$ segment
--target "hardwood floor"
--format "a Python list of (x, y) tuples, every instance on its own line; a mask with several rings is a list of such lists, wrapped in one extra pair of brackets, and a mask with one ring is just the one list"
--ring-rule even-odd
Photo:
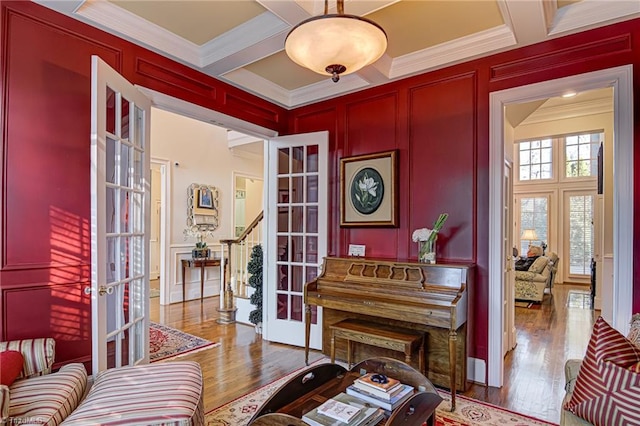
[[(568, 307), (569, 290), (588, 290), (585, 286), (571, 285), (555, 285), (552, 296), (546, 295), (539, 309), (516, 307), (517, 346), (505, 356), (504, 387), (493, 388), (473, 383), (464, 395), (542, 419), (558, 423), (560, 417), (561, 403), (564, 393), (564, 361), (570, 358), (583, 358), (594, 319), (594, 311), (583, 307)], [(159, 306), (159, 298), (150, 299), (150, 319), (221, 344), (215, 348), (183, 356), (180, 360), (195, 360), (202, 366), (205, 385), (204, 396), (205, 411), (209, 411), (221, 405), (304, 366), (304, 349), (264, 341), (251, 326), (239, 324), (221, 325), (217, 323), (218, 296), (204, 299), (164, 306)], [(318, 351), (311, 351), (310, 363), (324, 356)]]

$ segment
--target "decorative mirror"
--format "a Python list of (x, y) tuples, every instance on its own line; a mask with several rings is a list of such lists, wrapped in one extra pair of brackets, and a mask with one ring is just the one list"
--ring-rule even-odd
[(189, 233), (196, 234), (210, 233), (216, 230), (219, 224), (218, 217), (218, 203), (219, 195), (216, 187), (208, 185), (193, 183), (188, 188), (187, 209), (187, 225)]

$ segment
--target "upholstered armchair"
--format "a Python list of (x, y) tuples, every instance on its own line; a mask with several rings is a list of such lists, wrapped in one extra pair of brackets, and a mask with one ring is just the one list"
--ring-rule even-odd
[(10, 367), (16, 378), (8, 385), (0, 385), (0, 425), (26, 425), (67, 426), (105, 425), (134, 426), (146, 425), (189, 426), (204, 426), (204, 421), (202, 372), (199, 364), (193, 361), (178, 361), (128, 366), (106, 370), (95, 376), (91, 387), (88, 391), (87, 373), (83, 364), (75, 363), (65, 365), (55, 372), (51, 372), (55, 356), (55, 340), (50, 338), (0, 342), (0, 352), (8, 356), (2, 366), (0, 375), (4, 381), (5, 371)]
[(0, 385), (0, 424), (44, 424), (54, 426), (59, 424), (78, 406), (84, 395), (87, 385), (87, 375), (84, 365), (80, 363), (69, 364), (62, 367), (59, 371), (52, 373), (52, 367), (55, 356), (55, 341), (51, 338), (38, 338), (4, 342), (0, 342), (0, 352), (13, 351), (12, 356), (17, 352), (22, 354), (23, 362), (22, 369), (10, 385)]
[(552, 271), (549, 262), (549, 258), (545, 256), (540, 256), (532, 264), (527, 271), (515, 271), (515, 299), (522, 300), (536, 301), (539, 302), (543, 300), (544, 295), (544, 291), (549, 282)]

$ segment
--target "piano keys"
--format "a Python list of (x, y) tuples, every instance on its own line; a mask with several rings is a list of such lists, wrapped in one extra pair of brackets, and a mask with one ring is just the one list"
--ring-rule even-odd
[[(468, 298), (468, 289), (472, 283), (474, 266), (467, 264), (428, 264), (359, 258), (325, 257), (323, 265), (323, 271), (316, 279), (307, 283), (304, 288), (306, 332), (305, 339), (305, 362), (308, 362), (308, 355), (311, 320), (311, 306), (323, 307), (323, 353), (329, 353), (330, 325), (347, 318), (354, 318), (424, 331), (427, 343), (425, 364), (427, 368), (427, 377), (434, 383), (451, 389), (453, 409), (455, 406), (455, 389), (466, 390), (466, 378)], [(357, 349), (366, 356), (380, 356), (380, 351), (367, 346)]]

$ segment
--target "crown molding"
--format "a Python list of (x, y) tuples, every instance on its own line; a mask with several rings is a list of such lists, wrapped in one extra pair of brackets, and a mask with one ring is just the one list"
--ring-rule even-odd
[(584, 0), (564, 7), (558, 10), (548, 35), (558, 36), (583, 30), (588, 27), (597, 26), (609, 21), (617, 22), (632, 19), (640, 16), (640, 2), (636, 1), (614, 1), (592, 0)]
[(341, 77), (338, 83), (334, 83), (328, 75), (325, 80), (297, 89), (290, 92), (291, 106), (297, 107), (324, 100), (330, 98), (343, 95), (363, 89), (371, 86), (371, 84), (360, 76), (358, 72)]
[(491, 53), (497, 50), (511, 47), (516, 44), (516, 39), (508, 26), (502, 25), (470, 36), (461, 38), (419, 51), (398, 57), (394, 59), (388, 77), (392, 79), (398, 78), (443, 66), (447, 66), (457, 62), (470, 60), (472, 56), (477, 57)]
[(110, 33), (118, 35), (136, 44), (141, 44), (163, 55), (170, 55), (193, 66), (200, 66), (201, 60), (200, 48), (195, 44), (165, 29), (123, 9), (108, 1), (83, 2), (72, 16), (90, 24), (98, 27)]
[(276, 103), (285, 108), (291, 108), (289, 91), (274, 83), (254, 73), (242, 68), (240, 68), (220, 76), (220, 77), (230, 84), (243, 90), (248, 91), (264, 99)]

